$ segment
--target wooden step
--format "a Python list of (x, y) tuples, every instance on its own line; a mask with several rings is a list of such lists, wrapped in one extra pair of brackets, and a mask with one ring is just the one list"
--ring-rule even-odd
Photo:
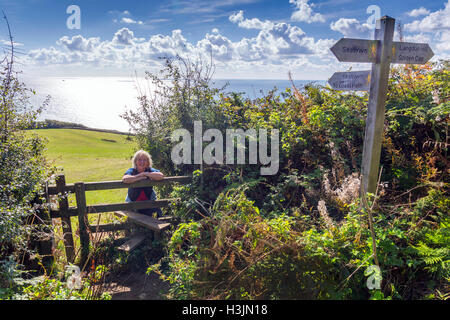
[(166, 222), (168, 223), (173, 221), (174, 220), (173, 216), (162, 216), (157, 219), (160, 221)]
[(145, 240), (145, 235), (141, 233), (139, 233), (134, 235), (133, 235), (131, 239), (130, 239), (126, 242), (117, 248), (120, 249), (118, 250), (129, 252), (135, 248)]
[(144, 227), (157, 232), (160, 232), (166, 229), (170, 226), (170, 223), (164, 222), (149, 216), (132, 211), (115, 211), (116, 214), (123, 216), (125, 216), (132, 221)]

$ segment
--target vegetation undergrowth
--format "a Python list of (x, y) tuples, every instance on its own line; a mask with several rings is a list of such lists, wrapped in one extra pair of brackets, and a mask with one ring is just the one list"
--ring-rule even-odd
[[(262, 98), (251, 100), (235, 93), (227, 94), (204, 85), (209, 76), (190, 62), (179, 58), (166, 61), (163, 77), (174, 79), (163, 91), (167, 94), (161, 102), (142, 97), (140, 113), (126, 115), (131, 122), (144, 124), (135, 129), (141, 146), (157, 148), (156, 163), (164, 167), (165, 173), (174, 175), (193, 173), (192, 183), (167, 190), (171, 197), (181, 199), (172, 205), (173, 212), (181, 221), (168, 242), (166, 256), (148, 270), (157, 272), (172, 285), (168, 297), (174, 299), (448, 299), (449, 295), (449, 178), (448, 148), (449, 100), (449, 61), (443, 61), (418, 67), (409, 65), (393, 68), (390, 78), (381, 159), (381, 173), (377, 193), (369, 196), (369, 207), (374, 217), (375, 238), (380, 274), (376, 271), (367, 211), (361, 206), (359, 198), (360, 169), (368, 94), (350, 94), (311, 84), (300, 90), (294, 87), (280, 93), (275, 90)], [(220, 129), (224, 136), (227, 128), (277, 129), (280, 133), (280, 171), (274, 176), (260, 176), (260, 165), (234, 165), (226, 164), (174, 166), (170, 159), (170, 150), (175, 144), (167, 139), (171, 130), (185, 128), (192, 134), (193, 121), (202, 121), (204, 131), (211, 128)], [(379, 279), (379, 287), (371, 285)], [(157, 81), (157, 74), (149, 78)]]

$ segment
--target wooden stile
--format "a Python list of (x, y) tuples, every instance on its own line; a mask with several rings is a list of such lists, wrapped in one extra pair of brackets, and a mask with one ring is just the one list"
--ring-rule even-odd
[[(167, 206), (176, 199), (166, 199), (150, 201), (143, 201), (124, 203), (87, 205), (85, 192), (90, 191), (124, 188), (166, 185), (173, 183), (187, 183), (192, 180), (190, 176), (167, 177), (159, 181), (146, 180), (131, 184), (125, 184), (121, 180), (117, 181), (91, 182), (86, 183), (80, 182), (73, 184), (66, 184), (64, 175), (60, 175), (57, 179), (56, 185), (46, 186), (46, 196), (48, 201), (50, 195), (71, 193), (75, 193), (77, 207), (69, 207), (67, 197), (63, 197), (59, 199), (59, 209), (51, 208), (49, 214), (50, 219), (61, 218), (62, 222), (64, 234), (64, 241), (67, 261), (73, 263), (75, 259), (75, 254), (72, 230), (70, 222), (70, 217), (78, 216), (81, 252), (79, 263), (84, 267), (89, 256), (90, 238), (89, 233), (102, 232), (108, 232), (133, 229), (133, 226), (140, 225), (148, 229), (155, 239), (159, 239), (161, 232), (170, 226), (171, 217), (162, 217), (161, 220), (140, 214), (134, 211), (141, 209), (154, 208), (159, 208)], [(88, 214), (102, 213), (103, 212), (122, 212), (121, 216), (127, 216), (130, 221), (123, 223), (114, 223), (94, 225), (89, 225), (88, 220)], [(131, 250), (140, 243), (135, 239), (123, 248), (129, 248), (125, 251)]]

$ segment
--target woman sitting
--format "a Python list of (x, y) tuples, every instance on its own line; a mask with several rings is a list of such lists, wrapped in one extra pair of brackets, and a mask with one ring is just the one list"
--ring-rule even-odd
[[(132, 161), (133, 167), (127, 170), (122, 178), (122, 182), (128, 184), (134, 183), (143, 180), (148, 179), (157, 181), (163, 179), (164, 175), (159, 170), (152, 168), (152, 160), (150, 154), (143, 150), (139, 150), (134, 155)], [(129, 188), (127, 196), (125, 202), (156, 200), (156, 194), (151, 185), (150, 187)], [(162, 216), (162, 212), (160, 208), (153, 208), (149, 209), (143, 209), (137, 210), (137, 212), (152, 216), (155, 212), (159, 218)]]

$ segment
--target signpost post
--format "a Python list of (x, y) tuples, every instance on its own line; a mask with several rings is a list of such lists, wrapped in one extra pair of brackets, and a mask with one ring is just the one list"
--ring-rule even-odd
[(370, 85), (368, 107), (361, 169), (362, 173), (361, 185), (363, 194), (367, 192), (376, 193), (376, 186), (378, 179), (378, 173), (381, 150), (381, 146), (385, 112), (385, 107), (386, 97), (392, 52), (393, 35), (395, 24), (395, 19), (388, 17), (383, 17), (380, 22), (379, 41), (377, 48), (377, 61), (372, 64), (372, 80)]

